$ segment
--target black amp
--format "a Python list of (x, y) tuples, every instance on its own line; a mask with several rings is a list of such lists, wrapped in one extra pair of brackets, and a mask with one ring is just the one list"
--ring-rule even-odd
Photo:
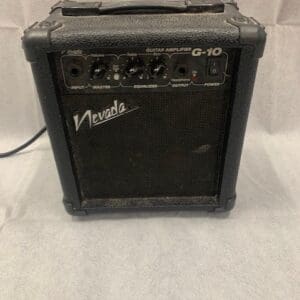
[(64, 192), (64, 201), (67, 209), (72, 215), (118, 209), (144, 209), (148, 208), (226, 210), (233, 208), (235, 197), (235, 189), (245, 130), (258, 60), (263, 54), (266, 34), (263, 27), (252, 18), (245, 17), (240, 14), (234, 1), (217, 0), (167, 1), (160, 0), (149, 3), (141, 1), (79, 2), (68, 1), (60, 2), (53, 7), (50, 15), (45, 21), (35, 24), (25, 31), (23, 42), (27, 58), (31, 63)]

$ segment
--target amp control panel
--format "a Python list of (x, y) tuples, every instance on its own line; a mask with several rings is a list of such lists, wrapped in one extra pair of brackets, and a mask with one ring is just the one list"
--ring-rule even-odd
[(125, 51), (110, 49), (93, 51), (73, 50), (57, 54), (55, 58), (59, 76), (66, 91), (72, 92), (80, 90), (87, 92), (96, 92), (100, 90), (121, 89), (145, 89), (178, 88), (219, 86), (224, 85), (233, 72), (232, 67), (236, 54), (235, 49), (226, 49), (218, 47), (203, 48), (200, 47), (196, 48), (160, 48), (132, 49)]

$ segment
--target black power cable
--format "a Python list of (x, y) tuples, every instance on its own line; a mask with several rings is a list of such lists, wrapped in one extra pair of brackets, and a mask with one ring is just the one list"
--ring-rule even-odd
[(23, 150), (29, 146), (33, 143), (41, 136), (46, 132), (47, 128), (45, 127), (44, 127), (34, 136), (28, 141), (22, 145), (13, 150), (10, 151), (5, 153), (0, 153), (0, 158), (5, 158), (13, 155)]

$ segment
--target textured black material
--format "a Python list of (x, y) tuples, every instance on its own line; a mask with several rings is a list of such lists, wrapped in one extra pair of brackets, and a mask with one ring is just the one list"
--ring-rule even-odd
[[(56, 8), (47, 20), (35, 24), (25, 31), (23, 43), (27, 58), (31, 63), (54, 152), (56, 161), (64, 192), (66, 207), (69, 213), (76, 214), (93, 212), (119, 208), (165, 208), (219, 210), (229, 210), (233, 207), (235, 198), (235, 189), (244, 136), (258, 60), (263, 52), (265, 40), (264, 28), (253, 19), (245, 18), (237, 11), (235, 3), (231, 1), (222, 1), (226, 3), (224, 13), (186, 14), (149, 14), (143, 15), (135, 14), (75, 17), (63, 16), (60, 8)], [(202, 195), (199, 188), (197, 196), (195, 190), (191, 189), (190, 197), (186, 198), (181, 195), (164, 198), (160, 198), (158, 193), (143, 199), (129, 198), (122, 202), (120, 198), (112, 198), (109, 206), (106, 199), (94, 199), (89, 202), (84, 201), (80, 189), (76, 170), (70, 150), (70, 143), (65, 122), (62, 113), (62, 107), (58, 89), (56, 85), (57, 78), (53, 74), (49, 61), (49, 53), (56, 53), (66, 50), (84, 50), (110, 48), (126, 49), (128, 45), (138, 47), (194, 47), (205, 46), (240, 49), (240, 60), (236, 66), (234, 74), (229, 107), (227, 113), (226, 129), (223, 146), (224, 154), (221, 159), (219, 172), (220, 178), (217, 194), (213, 195), (216, 191), (215, 186), (211, 187), (211, 195)], [(176, 190), (174, 183), (170, 182), (168, 192)], [(99, 192), (108, 194), (109, 189)], [(166, 104), (168, 97), (163, 97)], [(187, 99), (190, 92), (186, 91)]]
[(229, 98), (224, 98), (223, 93), (217, 92), (204, 93), (200, 98), (196, 92), (191, 93), (183, 92), (160, 94), (143, 93), (139, 95), (133, 94), (114, 94), (113, 97), (120, 99), (132, 107), (139, 107), (139, 109), (93, 129), (89, 129), (87, 124), (76, 134), (72, 115), (79, 110), (83, 111), (95, 107), (96, 112), (101, 107), (108, 107), (112, 99), (111, 95), (101, 95), (101, 105), (97, 95), (84, 96), (80, 95), (64, 97), (64, 102), (73, 156), (82, 192), (83, 199), (102, 198), (162, 197), (189, 196), (214, 196), (218, 193), (219, 173), (221, 169), (221, 156), (226, 124), (226, 117), (229, 105)]

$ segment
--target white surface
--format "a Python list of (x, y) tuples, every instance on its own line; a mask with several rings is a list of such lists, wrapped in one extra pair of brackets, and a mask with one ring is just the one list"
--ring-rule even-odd
[[(300, 220), (299, 215), (300, 175), (300, 71), (300, 4), (299, 0), (289, 0), (283, 1), (239, 0), (241, 11), (258, 19), (268, 25), (267, 30), (269, 34), (265, 56), (260, 64), (238, 185), (238, 199), (236, 208), (228, 215), (217, 215), (195, 212), (149, 213), (91, 216), (83, 219), (71, 217), (65, 213), (61, 200), (62, 194), (47, 135), (24, 153), (8, 159), (0, 160), (1, 179), (0, 184), (0, 299), (179, 299), (300, 299)], [(38, 130), (43, 124), (30, 70), (20, 47), (20, 38), (23, 28), (44, 17), (55, 0), (21, 0), (17, 1), (1, 0), (0, 5), (0, 91), (1, 98), (0, 121), (1, 138), (0, 152), (19, 144)]]

